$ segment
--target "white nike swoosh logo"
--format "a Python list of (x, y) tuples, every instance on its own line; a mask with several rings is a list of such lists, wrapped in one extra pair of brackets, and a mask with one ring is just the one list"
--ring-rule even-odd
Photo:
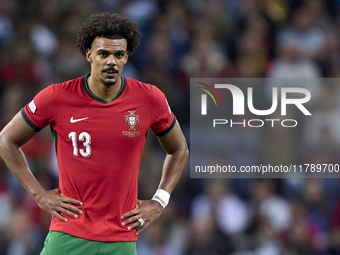
[(73, 119), (73, 115), (70, 120), (71, 123), (75, 123), (80, 121), (88, 119), (90, 117), (87, 117), (79, 119)]

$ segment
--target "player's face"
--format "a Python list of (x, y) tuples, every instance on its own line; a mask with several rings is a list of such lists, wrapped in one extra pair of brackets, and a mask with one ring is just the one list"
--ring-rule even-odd
[(127, 41), (124, 39), (109, 39), (101, 37), (97, 37), (93, 42), (91, 48), (87, 50), (86, 55), (87, 59), (91, 64), (91, 75), (93, 75), (95, 79), (108, 86), (113, 85), (119, 80), (124, 66), (128, 59), (128, 52), (126, 51), (127, 45)]

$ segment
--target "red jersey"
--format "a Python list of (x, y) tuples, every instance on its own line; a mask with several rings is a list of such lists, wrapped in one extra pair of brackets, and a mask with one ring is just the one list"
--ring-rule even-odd
[(133, 79), (122, 77), (122, 86), (115, 98), (108, 102), (98, 97), (91, 92), (87, 84), (88, 76), (57, 84), (53, 84), (44, 89), (35, 96), (33, 100), (22, 109), (22, 115), (27, 124), (35, 131), (39, 131), (49, 124), (52, 130), (57, 154), (60, 190), (65, 196), (73, 198), (83, 202), (83, 206), (76, 206), (84, 212), (76, 219), (63, 214), (64, 217), (68, 218), (68, 222), (63, 222), (53, 215), (50, 227), (50, 231), (60, 231), (75, 236), (91, 240), (112, 242), (121, 241), (135, 241), (137, 238), (135, 234), (136, 230), (129, 231), (126, 226), (122, 226), (121, 215), (136, 208), (137, 198), (138, 172), (147, 132), (150, 127), (157, 136), (165, 135), (174, 127), (176, 120), (168, 105), (165, 95), (155, 86), (143, 83)]

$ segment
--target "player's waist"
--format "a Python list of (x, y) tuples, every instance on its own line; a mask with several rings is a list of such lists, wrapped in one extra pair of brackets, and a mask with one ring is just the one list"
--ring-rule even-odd
[(56, 218), (53, 218), (50, 227), (50, 231), (58, 231), (72, 235), (78, 237), (90, 240), (108, 242), (134, 241), (137, 240), (136, 236), (134, 231), (127, 230), (127, 227), (123, 227), (119, 221), (119, 223), (114, 221), (113, 222), (102, 220), (104, 219), (99, 218), (95, 221), (90, 221), (85, 218), (78, 218), (80, 219), (70, 220), (65, 223)]

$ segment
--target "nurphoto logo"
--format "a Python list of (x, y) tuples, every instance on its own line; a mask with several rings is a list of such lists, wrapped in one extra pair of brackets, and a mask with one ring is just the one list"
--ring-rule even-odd
[[(287, 116), (287, 105), (293, 105), (299, 109), (305, 116), (312, 116), (311, 112), (303, 105), (310, 101), (311, 97), (311, 94), (309, 90), (305, 88), (295, 87), (280, 87), (280, 96), (279, 95), (279, 90), (276, 86), (272, 88), (271, 99), (271, 107), (268, 109), (256, 109), (254, 105), (254, 100), (253, 87), (247, 87), (246, 97), (242, 91), (238, 86), (230, 84), (214, 84), (214, 87), (202, 82), (196, 82), (198, 83), (208, 88), (208, 89), (197, 87), (206, 93), (201, 95), (201, 116), (208, 115), (208, 111), (207, 94), (211, 97), (216, 107), (217, 104), (214, 94), (218, 99), (222, 108), (218, 111), (223, 114), (223, 107), (221, 98), (216, 89), (226, 89), (231, 92), (232, 100), (232, 111), (233, 115), (245, 115), (245, 106), (247, 105), (249, 112), (258, 116), (267, 116), (275, 113), (278, 107), (280, 98), (281, 116)], [(297, 119), (272, 119), (268, 118), (264, 119), (252, 119), (235, 122), (233, 119), (215, 118), (211, 126), (215, 127), (218, 125), (224, 125), (229, 124), (231, 128), (236, 125), (240, 125), (252, 127), (260, 127), (264, 126), (266, 122), (271, 123), (271, 127), (275, 127), (275, 122), (280, 122), (283, 127), (294, 127), (298, 125)], [(300, 96), (300, 98), (293, 98), (288, 95)], [(244, 102), (247, 101), (247, 104)]]

